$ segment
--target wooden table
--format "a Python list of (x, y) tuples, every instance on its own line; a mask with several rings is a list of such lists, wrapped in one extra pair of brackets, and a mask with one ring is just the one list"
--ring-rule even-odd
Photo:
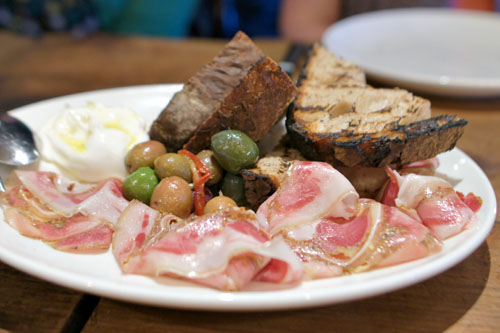
[[(497, 215), (495, 227), (485, 243), (466, 260), (442, 274), (417, 285), (385, 295), (349, 303), (307, 310), (247, 313), (219, 313), (175, 310), (137, 305), (84, 294), (37, 279), (0, 263), (0, 331), (73, 332), (81, 329), (86, 332), (137, 331), (193, 332), (238, 331), (248, 332), (307, 331), (415, 331), (492, 332), (500, 327), (500, 228)], [(224, 42), (208, 40), (175, 40), (115, 37), (100, 35), (84, 40), (73, 39), (66, 35), (47, 35), (38, 41), (0, 31), (0, 110), (4, 111), (32, 102), (56, 96), (83, 91), (120, 86), (156, 83), (182, 83), (219, 52)], [(469, 121), (466, 131), (458, 146), (476, 161), (488, 175), (498, 198), (500, 189), (500, 137), (497, 133), (500, 126), (500, 100), (462, 100), (431, 97), (434, 114), (455, 113)], [(275, 59), (281, 60), (289, 47), (285, 41), (257, 40), (265, 53)]]

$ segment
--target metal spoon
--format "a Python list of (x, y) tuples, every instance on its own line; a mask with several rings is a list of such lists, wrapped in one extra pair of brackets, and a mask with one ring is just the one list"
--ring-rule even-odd
[(39, 153), (36, 147), (32, 131), (21, 121), (5, 113), (0, 115), (0, 163), (16, 166), (28, 165), (36, 161), (39, 156)]
[[(0, 163), (1, 163), (13, 166), (19, 166), (31, 164), (37, 160), (39, 156), (39, 151), (37, 150), (33, 135), (30, 129), (21, 121), (4, 113), (0, 115)], [(0, 179), (0, 192), (6, 191), (0, 177)]]

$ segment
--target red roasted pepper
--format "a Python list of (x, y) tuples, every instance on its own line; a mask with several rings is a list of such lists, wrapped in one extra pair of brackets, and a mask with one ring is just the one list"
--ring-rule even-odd
[(194, 204), (195, 212), (197, 216), (202, 216), (203, 212), (206, 203), (205, 200), (205, 183), (211, 178), (211, 174), (207, 166), (195, 155), (189, 151), (185, 150), (179, 150), (177, 154), (183, 155), (191, 159), (196, 167), (197, 177), (193, 177), (194, 187)]

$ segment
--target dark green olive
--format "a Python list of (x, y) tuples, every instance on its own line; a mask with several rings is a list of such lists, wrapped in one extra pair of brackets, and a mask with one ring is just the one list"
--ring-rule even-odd
[(158, 184), (158, 179), (153, 169), (146, 167), (141, 167), (133, 173), (126, 178), (123, 184), (123, 191), (125, 198), (129, 200), (136, 199), (141, 201), (146, 204), (149, 204), (152, 195), (154, 190)]
[(213, 152), (215, 157), (221, 166), (226, 170), (234, 174), (236, 174), (243, 168), (249, 167), (255, 163), (259, 156), (259, 150), (255, 142), (243, 132), (235, 130), (225, 130), (216, 134), (211, 137), (211, 149)]
[(190, 164), (188, 158), (182, 155), (174, 153), (167, 153), (156, 158), (154, 162), (154, 167), (157, 174), (161, 179), (168, 177), (175, 176), (179, 177), (183, 179), (189, 183), (192, 182), (192, 174)]
[(209, 150), (201, 150), (197, 155), (198, 158), (206, 165), (209, 170), (211, 174), (211, 176), (207, 184), (209, 186), (217, 183), (221, 180), (223, 176), (223, 172), (224, 172), (222, 168), (215, 158), (214, 155), (213, 151)]
[(231, 198), (240, 206), (246, 206), (245, 189), (245, 184), (244, 180), (241, 176), (232, 174), (227, 172), (222, 181), (221, 190), (224, 195)]
[(125, 158), (125, 164), (128, 174), (132, 173), (141, 167), (148, 167), (152, 168), (154, 164), (154, 160), (158, 157), (166, 153), (166, 149), (164, 145), (160, 142), (153, 140), (143, 142), (136, 145), (128, 152)]

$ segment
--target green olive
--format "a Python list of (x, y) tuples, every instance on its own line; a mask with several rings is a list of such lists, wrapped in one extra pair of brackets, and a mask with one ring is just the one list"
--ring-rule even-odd
[(212, 175), (207, 183), (208, 187), (217, 183), (221, 180), (223, 176), (223, 172), (224, 172), (222, 168), (215, 158), (213, 151), (209, 150), (201, 150), (196, 156), (206, 165)]
[(173, 214), (181, 218), (187, 218), (191, 213), (193, 206), (193, 195), (188, 183), (183, 179), (177, 176), (170, 176), (172, 177), (163, 178), (155, 189), (151, 198), (151, 207), (160, 211), (160, 212)]
[(229, 197), (233, 199), (239, 206), (246, 206), (245, 189), (245, 184), (244, 180), (241, 176), (232, 174), (227, 172), (222, 181), (221, 190), (224, 195)]
[(179, 177), (183, 179), (189, 183), (192, 182), (192, 174), (190, 164), (188, 158), (182, 155), (174, 153), (168, 153), (162, 155), (155, 159), (154, 163), (154, 167), (157, 174), (161, 179), (168, 177), (175, 176)]
[(154, 164), (154, 161), (157, 157), (166, 153), (166, 149), (164, 145), (160, 142), (153, 140), (143, 142), (136, 145), (128, 152), (125, 158), (125, 164), (128, 174), (132, 173), (141, 167), (148, 167), (152, 168)]
[(224, 169), (234, 174), (236, 174), (243, 168), (253, 165), (257, 160), (259, 156), (259, 150), (255, 142), (243, 132), (235, 130), (225, 130), (216, 134), (211, 137), (211, 149), (214, 153), (214, 155), (217, 160)]
[(136, 199), (141, 201), (146, 204), (149, 204), (151, 198), (154, 191), (158, 184), (158, 179), (155, 174), (154, 170), (148, 167), (141, 167), (133, 173), (126, 178), (123, 184), (123, 191), (125, 198), (129, 200)]
[(225, 210), (231, 207), (235, 207), (237, 206), (236, 202), (232, 199), (226, 196), (222, 195), (213, 198), (208, 201), (205, 206), (204, 209), (203, 213), (206, 214), (210, 214), (214, 213), (218, 211)]

